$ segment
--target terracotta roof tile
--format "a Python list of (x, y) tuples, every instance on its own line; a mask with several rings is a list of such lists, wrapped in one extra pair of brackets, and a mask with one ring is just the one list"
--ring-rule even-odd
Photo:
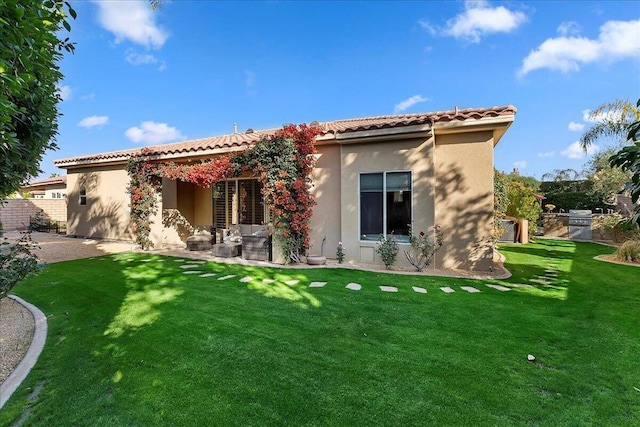
[[(432, 123), (443, 123), (512, 115), (516, 114), (516, 107), (509, 105), (500, 107), (459, 109), (437, 112), (378, 116), (332, 121), (318, 124), (325, 134), (339, 134), (360, 131), (409, 126)], [(148, 147), (154, 155), (163, 156), (170, 156), (190, 153), (194, 155), (214, 150), (227, 151), (239, 150), (258, 141), (263, 137), (274, 134), (278, 129), (256, 130), (250, 133), (237, 133)], [(85, 163), (89, 164), (95, 161), (117, 161), (124, 160), (142, 149), (129, 149), (81, 156), (57, 160), (53, 163), (62, 167), (70, 164)]]
[(65, 174), (64, 176), (60, 176), (43, 179), (37, 180), (33, 180), (22, 186), (21, 188), (39, 187), (49, 185), (66, 185), (67, 177)]

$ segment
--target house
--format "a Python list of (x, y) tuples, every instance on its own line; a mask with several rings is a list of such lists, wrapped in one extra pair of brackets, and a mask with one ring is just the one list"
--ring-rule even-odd
[[(493, 264), (493, 149), (515, 119), (516, 107), (510, 106), (489, 108), (454, 109), (450, 111), (369, 117), (317, 123), (322, 131), (315, 141), (318, 152), (312, 191), (317, 201), (311, 222), (312, 251), (318, 252), (322, 240), (326, 236), (325, 255), (333, 258), (339, 241), (343, 243), (347, 262), (382, 264), (376, 250), (379, 236), (393, 234), (399, 240), (401, 249), (408, 247), (408, 234), (410, 225), (417, 232), (434, 225), (441, 226), (445, 243), (436, 256), (436, 267), (487, 271)], [(150, 237), (156, 246), (183, 244), (190, 226), (205, 225), (221, 228), (234, 224), (252, 224), (269, 223), (269, 212), (263, 202), (258, 180), (248, 175), (220, 182), (212, 188), (201, 188), (188, 183), (163, 178), (158, 213), (154, 219)], [(57, 160), (56, 165), (67, 170), (68, 208), (68, 234), (131, 240), (126, 161), (140, 149), (132, 149)], [(276, 130), (249, 131), (151, 147), (153, 159), (189, 163), (243, 150)], [(408, 265), (400, 251), (396, 264)]]
[(30, 182), (20, 187), (20, 193), (27, 196), (28, 198), (41, 199), (64, 199), (66, 196), (67, 181), (65, 176), (57, 176), (44, 179), (30, 181)]

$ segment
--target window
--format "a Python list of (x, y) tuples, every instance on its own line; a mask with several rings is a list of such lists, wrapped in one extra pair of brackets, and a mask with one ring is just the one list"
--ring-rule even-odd
[(263, 197), (261, 192), (262, 186), (256, 179), (240, 179), (238, 180), (230, 180), (216, 183), (213, 189), (214, 209), (214, 213), (213, 224), (218, 228), (226, 228), (232, 224), (261, 224), (265, 222), (265, 217)]
[(384, 172), (380, 173), (369, 173), (360, 175), (360, 240), (378, 240), (381, 235), (394, 235), (401, 241), (408, 242), (409, 228), (412, 221), (411, 202), (412, 197), (411, 184), (411, 172)]
[(86, 188), (82, 188), (80, 189), (79, 198), (79, 204), (82, 205), (86, 205), (87, 203)]

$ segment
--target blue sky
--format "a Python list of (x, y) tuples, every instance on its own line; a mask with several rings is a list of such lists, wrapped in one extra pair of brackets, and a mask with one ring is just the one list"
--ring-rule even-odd
[(422, 112), (513, 104), (518, 108), (517, 119), (495, 149), (495, 167), (507, 172), (518, 166), (520, 173), (540, 178), (544, 173), (567, 168), (580, 170), (588, 159), (575, 144), (590, 123), (587, 111), (609, 100), (640, 98), (640, 1), (566, 1), (352, 2), (272, 1), (262, 2), (174, 1), (153, 12), (145, 1), (82, 2), (70, 0), (79, 17), (72, 24), (71, 39), (76, 42), (76, 52), (62, 60), (61, 94), (58, 151), (48, 153), (42, 163), (43, 178), (53, 172), (64, 173), (52, 165), (55, 159), (231, 133), (236, 122), (239, 130), (278, 127), (286, 123), (303, 123), (399, 113)]

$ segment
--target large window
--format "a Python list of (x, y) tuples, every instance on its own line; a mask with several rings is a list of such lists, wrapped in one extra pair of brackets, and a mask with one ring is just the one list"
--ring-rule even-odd
[(216, 228), (226, 228), (233, 224), (264, 224), (265, 216), (263, 198), (261, 191), (262, 187), (260, 183), (254, 179), (240, 179), (219, 182), (214, 186), (213, 191), (214, 207), (213, 211), (214, 215), (213, 222)]
[(381, 235), (395, 235), (399, 241), (408, 241), (409, 228), (412, 221), (411, 204), (412, 195), (411, 186), (411, 172), (383, 172), (379, 173), (360, 174), (360, 240), (378, 240)]

